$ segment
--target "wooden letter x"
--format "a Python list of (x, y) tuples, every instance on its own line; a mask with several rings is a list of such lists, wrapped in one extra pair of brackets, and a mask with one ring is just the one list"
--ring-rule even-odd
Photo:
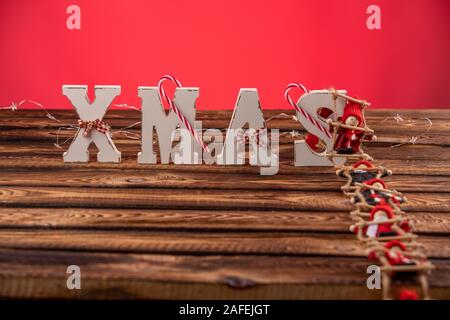
[[(87, 94), (87, 86), (82, 86), (64, 85), (62, 88), (64, 95), (68, 97), (75, 109), (81, 121), (91, 121), (102, 120), (108, 108), (115, 97), (120, 94), (121, 89), (120, 86), (95, 86), (95, 98), (92, 104), (89, 101)], [(93, 128), (88, 134), (84, 134), (85, 130), (81, 128), (78, 131), (74, 140), (67, 151), (63, 154), (64, 162), (88, 162), (89, 158), (88, 146), (93, 142), (98, 147), (97, 162), (121, 162), (121, 154), (116, 148), (111, 138), (109, 130), (103, 133)]]

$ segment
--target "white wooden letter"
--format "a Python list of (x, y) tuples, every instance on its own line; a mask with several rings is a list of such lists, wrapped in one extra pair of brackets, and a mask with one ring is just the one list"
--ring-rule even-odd
[[(248, 125), (248, 129), (256, 130), (265, 128), (264, 117), (260, 105), (257, 89), (249, 88), (251, 89), (241, 88), (239, 94), (230, 122), (227, 132), (224, 145), (221, 153), (218, 157), (217, 163), (224, 164), (236, 164), (243, 165), (245, 162), (245, 144), (237, 142), (236, 135), (240, 132), (237, 130), (242, 130), (247, 123)], [(250, 163), (255, 165), (256, 157), (256, 153), (254, 149), (254, 145), (250, 143)]]
[[(296, 112), (296, 116), (305, 129), (310, 133), (316, 136), (326, 144), (326, 150), (320, 153), (316, 152), (310, 148), (304, 140), (295, 141), (295, 153), (294, 160), (295, 166), (327, 166), (340, 165), (344, 163), (346, 159), (343, 157), (334, 157), (334, 163), (326, 157), (326, 153), (333, 151), (333, 140), (311, 123), (308, 119), (304, 118), (300, 112)], [(321, 108), (327, 108), (333, 111), (329, 118), (336, 122), (338, 117), (342, 116), (343, 110), (347, 99), (341, 97), (337, 97), (335, 102), (332, 92), (328, 90), (315, 90), (304, 94), (298, 100), (297, 105), (311, 115), (318, 122), (328, 129), (329, 126), (325, 119), (318, 114)], [(345, 94), (345, 91), (339, 91), (337, 92)]]
[[(183, 129), (187, 130), (186, 126), (181, 122), (176, 114), (171, 109), (167, 114), (162, 104), (157, 87), (138, 87), (138, 94), (142, 101), (142, 143), (141, 152), (138, 153), (138, 163), (157, 163), (157, 155), (153, 148), (154, 130), (155, 128), (158, 139), (161, 163), (165, 164), (169, 163), (172, 153), (172, 160), (178, 164), (196, 164), (201, 163), (201, 148), (196, 142), (191, 135), (182, 134), (180, 144), (181, 150), (179, 152), (172, 150), (172, 141), (178, 126)], [(201, 121), (195, 121), (196, 116), (195, 103), (199, 95), (199, 88), (176, 88), (174, 99), (174, 103), (196, 130), (200, 130), (199, 134), (201, 135)], [(192, 148), (187, 148), (184, 140), (188, 138)], [(188, 158), (186, 152), (190, 153)]]
[(203, 139), (205, 142), (209, 142), (208, 147), (210, 151), (210, 153), (209, 153), (205, 151), (203, 154), (203, 160), (205, 164), (212, 164), (216, 163), (218, 154), (222, 151), (223, 147), (223, 136), (221, 131), (217, 129), (208, 129), (204, 132)]
[[(62, 90), (64, 95), (68, 97), (75, 109), (81, 121), (94, 121), (97, 119), (102, 120), (108, 108), (115, 97), (120, 94), (121, 89), (120, 86), (95, 86), (95, 97), (94, 102), (90, 103), (87, 94), (87, 86), (77, 85), (63, 85)], [(97, 157), (97, 161), (102, 162), (121, 162), (121, 154), (115, 146), (111, 138), (110, 132), (102, 133), (93, 128), (87, 136), (83, 135), (84, 129), (79, 129), (74, 140), (67, 151), (63, 154), (64, 162), (89, 162), (89, 154), (88, 147), (93, 141), (99, 150)]]
[[(272, 144), (278, 152), (278, 133), (272, 136), (272, 142), (269, 146), (267, 132), (265, 127), (265, 123), (259, 100), (257, 89), (252, 89), (241, 88), (239, 94), (230, 122), (225, 141), (222, 151), (217, 159), (217, 164), (237, 164), (241, 165), (245, 163), (245, 143), (238, 141), (237, 136), (246, 134), (252, 136), (249, 142), (249, 161), (251, 165), (266, 166), (270, 166), (270, 170), (266, 168), (261, 168), (261, 173), (269, 175), (274, 174), (278, 171), (278, 155), (273, 153)], [(242, 129), (248, 124), (248, 130)]]

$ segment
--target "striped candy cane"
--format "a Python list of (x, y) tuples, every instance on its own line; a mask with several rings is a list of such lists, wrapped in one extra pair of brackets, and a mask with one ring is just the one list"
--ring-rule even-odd
[(301, 89), (302, 90), (306, 93), (310, 92), (306, 89), (306, 87), (299, 83), (291, 83), (286, 87), (285, 92), (285, 98), (290, 105), (295, 108), (295, 110), (302, 114), (304, 118), (305, 118), (309, 121), (322, 132), (326, 134), (328, 138), (332, 138), (332, 135), (329, 130), (322, 125), (313, 117), (308, 113), (297, 105), (290, 96), (289, 94), (292, 89), (297, 88)]
[(210, 151), (207, 145), (203, 141), (197, 132), (178, 108), (168, 96), (164, 90), (163, 85), (164, 81), (169, 81), (176, 85), (176, 87), (181, 88), (182, 86), (180, 82), (174, 77), (170, 75), (164, 75), (160, 80), (158, 84), (158, 88), (160, 96), (160, 98), (165, 100), (169, 104), (170, 110), (173, 110), (178, 117), (180, 121), (184, 124), (196, 141), (202, 148), (204, 150), (209, 153)]

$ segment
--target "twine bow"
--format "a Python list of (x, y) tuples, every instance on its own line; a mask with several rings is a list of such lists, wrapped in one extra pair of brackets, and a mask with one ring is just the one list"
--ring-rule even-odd
[(109, 130), (110, 129), (109, 125), (99, 119), (97, 119), (93, 121), (88, 121), (78, 120), (79, 127), (84, 130), (83, 135), (84, 137), (88, 137), (93, 129), (94, 129), (101, 133), (106, 134)]

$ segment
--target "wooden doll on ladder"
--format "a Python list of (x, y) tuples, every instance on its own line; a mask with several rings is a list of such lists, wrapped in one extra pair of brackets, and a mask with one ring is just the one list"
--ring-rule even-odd
[(347, 102), (342, 115), (337, 121), (333, 121), (330, 119), (327, 121), (333, 131), (333, 151), (327, 153), (328, 158), (332, 158), (337, 156), (355, 160), (363, 159), (368, 160), (373, 160), (373, 158), (364, 152), (361, 146), (363, 141), (372, 141), (377, 140), (373, 130), (367, 127), (363, 112), (365, 107), (369, 105), (367, 102), (352, 98), (347, 96)]

